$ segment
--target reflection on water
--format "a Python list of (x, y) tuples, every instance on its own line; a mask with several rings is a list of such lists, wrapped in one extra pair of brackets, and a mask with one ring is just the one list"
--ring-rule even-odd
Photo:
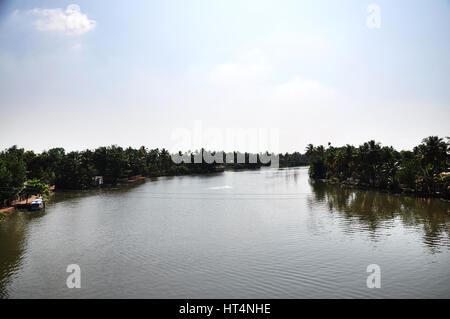
[(37, 214), (31, 215), (25, 215), (21, 212), (14, 213), (21, 216), (18, 218), (12, 218), (8, 221), (0, 222), (1, 231), (0, 234), (0, 298), (5, 298), (5, 288), (11, 281), (20, 269), (25, 249), (27, 224), (30, 220), (41, 217), (44, 212), (37, 212)]
[[(16, 212), (0, 223), (0, 298), (243, 298), (383, 298), (450, 297), (450, 203), (435, 199), (422, 199), (339, 187), (309, 180), (306, 168), (264, 169), (253, 171), (228, 171), (222, 174), (157, 178), (138, 184), (106, 189), (55, 194), (43, 212)], [(82, 289), (66, 288), (66, 266), (73, 263), (79, 264), (82, 271)], [(366, 288), (366, 266), (374, 263), (380, 265), (382, 272), (382, 289)]]
[(405, 196), (379, 192), (375, 191), (368, 191), (343, 187), (336, 185), (331, 185), (318, 181), (309, 181), (313, 192), (313, 196), (308, 203), (312, 206), (317, 203), (325, 203), (330, 213), (337, 213), (342, 215), (351, 231), (359, 229), (367, 230), (376, 235), (379, 230), (383, 231), (388, 227), (393, 227), (395, 221), (399, 220), (405, 227), (414, 229), (421, 234), (425, 244), (431, 247), (450, 246), (450, 204), (443, 200), (432, 198), (422, 198)]

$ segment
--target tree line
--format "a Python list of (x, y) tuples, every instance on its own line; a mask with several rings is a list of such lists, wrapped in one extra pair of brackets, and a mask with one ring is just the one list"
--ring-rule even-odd
[[(125, 148), (115, 145), (106, 147), (99, 147), (94, 150), (90, 150), (66, 152), (63, 148), (54, 148), (38, 154), (32, 151), (26, 151), (15, 146), (0, 152), (0, 206), (6, 206), (16, 199), (19, 194), (41, 194), (48, 191), (44, 185), (55, 185), (56, 189), (80, 189), (92, 187), (95, 176), (102, 176), (105, 184), (115, 184), (121, 179), (139, 175), (150, 177), (169, 175), (203, 174), (221, 171), (228, 168), (237, 169), (254, 169), (263, 166), (260, 162), (250, 163), (249, 158), (251, 154), (234, 152), (235, 163), (225, 163), (225, 153), (224, 157), (224, 164), (217, 163), (209, 164), (203, 160), (199, 163), (194, 162), (194, 158), (200, 151), (189, 153), (192, 158), (191, 163), (184, 163), (178, 164), (174, 163), (168, 150), (164, 149), (148, 149), (143, 146), (137, 149), (131, 147)], [(281, 165), (288, 166), (305, 164), (308, 159), (299, 153), (281, 155)], [(238, 163), (237, 159), (238, 155), (243, 155), (246, 163)]]
[(314, 179), (324, 179), (330, 182), (341, 183), (363, 187), (367, 187), (400, 192), (413, 193), (425, 195), (433, 195), (446, 198), (450, 198), (450, 177), (449, 173), (450, 159), (449, 138), (444, 139), (437, 136), (431, 136), (422, 140), (422, 142), (411, 151), (397, 151), (392, 147), (384, 146), (372, 140), (357, 147), (350, 145), (339, 147), (334, 147), (329, 144), (327, 148), (321, 145), (316, 147), (310, 143), (307, 147), (305, 155), (311, 159), (309, 170), (310, 177)]
[[(115, 184), (121, 179), (140, 175), (148, 177), (171, 175), (199, 174), (219, 172), (225, 169), (256, 169), (268, 164), (250, 163), (249, 159), (252, 154), (234, 152), (235, 163), (226, 163), (224, 154), (224, 164), (217, 163), (209, 164), (204, 161), (177, 164), (172, 160), (171, 155), (167, 149), (127, 148), (114, 145), (90, 150), (66, 152), (63, 148), (54, 148), (38, 154), (14, 146), (0, 152), (0, 206), (8, 205), (20, 194), (42, 194), (48, 191), (48, 185), (55, 185), (56, 189), (80, 189), (92, 187), (95, 176), (102, 176), (105, 184)], [(397, 151), (391, 147), (384, 146), (372, 140), (357, 147), (350, 145), (341, 147), (308, 145), (305, 154), (297, 152), (278, 155), (280, 167), (310, 165), (309, 174), (312, 179), (320, 179), (363, 187), (372, 187), (380, 189), (426, 194), (436, 194), (442, 197), (449, 197), (449, 142), (434, 135), (425, 139), (411, 151)], [(237, 163), (237, 155), (244, 155), (246, 163)], [(190, 154), (193, 160), (203, 149)]]

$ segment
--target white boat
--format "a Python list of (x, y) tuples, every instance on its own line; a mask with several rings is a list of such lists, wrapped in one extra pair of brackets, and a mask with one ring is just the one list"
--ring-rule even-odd
[(40, 210), (44, 208), (45, 207), (43, 199), (39, 198), (40, 199), (35, 199), (31, 202), (30, 209), (30, 210), (34, 211), (35, 210)]

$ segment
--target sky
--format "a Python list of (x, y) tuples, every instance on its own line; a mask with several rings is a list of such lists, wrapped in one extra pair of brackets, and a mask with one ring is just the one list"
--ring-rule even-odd
[[(307, 144), (357, 145), (372, 139), (399, 149), (410, 149), (429, 135), (450, 136), (450, 0), (420, 1), (290, 1), (208, 0), (122, 1), (104, 0), (88, 1), (0, 0), (0, 149), (15, 145), (39, 152), (60, 146), (68, 150), (81, 150), (114, 144), (125, 146), (192, 150), (205, 145), (206, 149), (290, 152), (304, 150)], [(237, 143), (232, 136), (248, 135)]]

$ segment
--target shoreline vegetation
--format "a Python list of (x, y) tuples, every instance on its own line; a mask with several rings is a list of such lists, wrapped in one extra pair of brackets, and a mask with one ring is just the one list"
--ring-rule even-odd
[[(149, 177), (171, 176), (218, 173), (231, 169), (257, 169), (271, 164), (250, 163), (250, 157), (258, 154), (234, 152), (234, 163), (225, 163), (225, 153), (223, 163), (216, 163), (208, 164), (203, 160), (199, 163), (195, 163), (194, 158), (205, 150), (190, 152), (191, 163), (174, 163), (170, 153), (165, 149), (148, 149), (143, 146), (138, 149), (121, 147), (116, 145), (105, 147), (99, 147), (94, 150), (90, 150), (67, 152), (62, 148), (54, 148), (38, 154), (13, 146), (0, 153), (0, 219), (9, 213), (15, 202), (28, 199), (32, 196), (47, 196), (50, 191), (80, 190), (119, 184), (127, 184), (134, 183)], [(280, 166), (302, 166), (309, 164), (309, 158), (297, 152), (296, 153), (279, 155)], [(245, 159), (245, 163), (238, 163), (238, 156)], [(215, 155), (215, 151), (210, 154)]]
[(357, 147), (348, 144), (342, 147), (334, 147), (329, 144), (327, 148), (321, 145), (316, 147), (310, 143), (306, 149), (306, 154), (311, 160), (309, 171), (309, 176), (314, 180), (321, 180), (331, 184), (338, 184), (343, 186), (364, 189), (368, 189), (401, 194), (424, 197), (435, 197), (450, 200), (450, 194), (450, 145), (448, 136), (446, 141), (436, 136), (431, 136), (422, 140), (422, 142), (411, 151), (397, 151), (392, 147), (384, 146), (372, 140)]
[[(255, 154), (234, 152), (235, 163), (217, 163), (209, 164), (204, 161), (197, 163), (192, 159), (205, 149), (189, 153), (193, 162), (177, 164), (172, 161), (171, 154), (165, 149), (148, 149), (143, 146), (138, 149), (113, 146), (101, 147), (91, 150), (67, 152), (62, 148), (54, 148), (38, 154), (13, 146), (0, 153), (0, 219), (10, 213), (15, 201), (26, 200), (33, 196), (47, 196), (51, 190), (76, 190), (94, 188), (103, 185), (115, 185), (119, 183), (131, 183), (151, 177), (219, 173), (225, 170), (256, 169), (271, 164), (249, 163), (250, 156)], [(445, 139), (430, 135), (411, 151), (398, 151), (391, 147), (384, 146), (372, 140), (357, 147), (348, 145), (341, 147), (308, 145), (304, 154), (298, 152), (278, 154), (280, 167), (309, 166), (309, 175), (311, 179), (344, 186), (378, 190), (427, 197), (437, 197), (450, 200), (450, 171), (449, 138)], [(245, 163), (236, 163), (239, 155), (245, 156)]]

